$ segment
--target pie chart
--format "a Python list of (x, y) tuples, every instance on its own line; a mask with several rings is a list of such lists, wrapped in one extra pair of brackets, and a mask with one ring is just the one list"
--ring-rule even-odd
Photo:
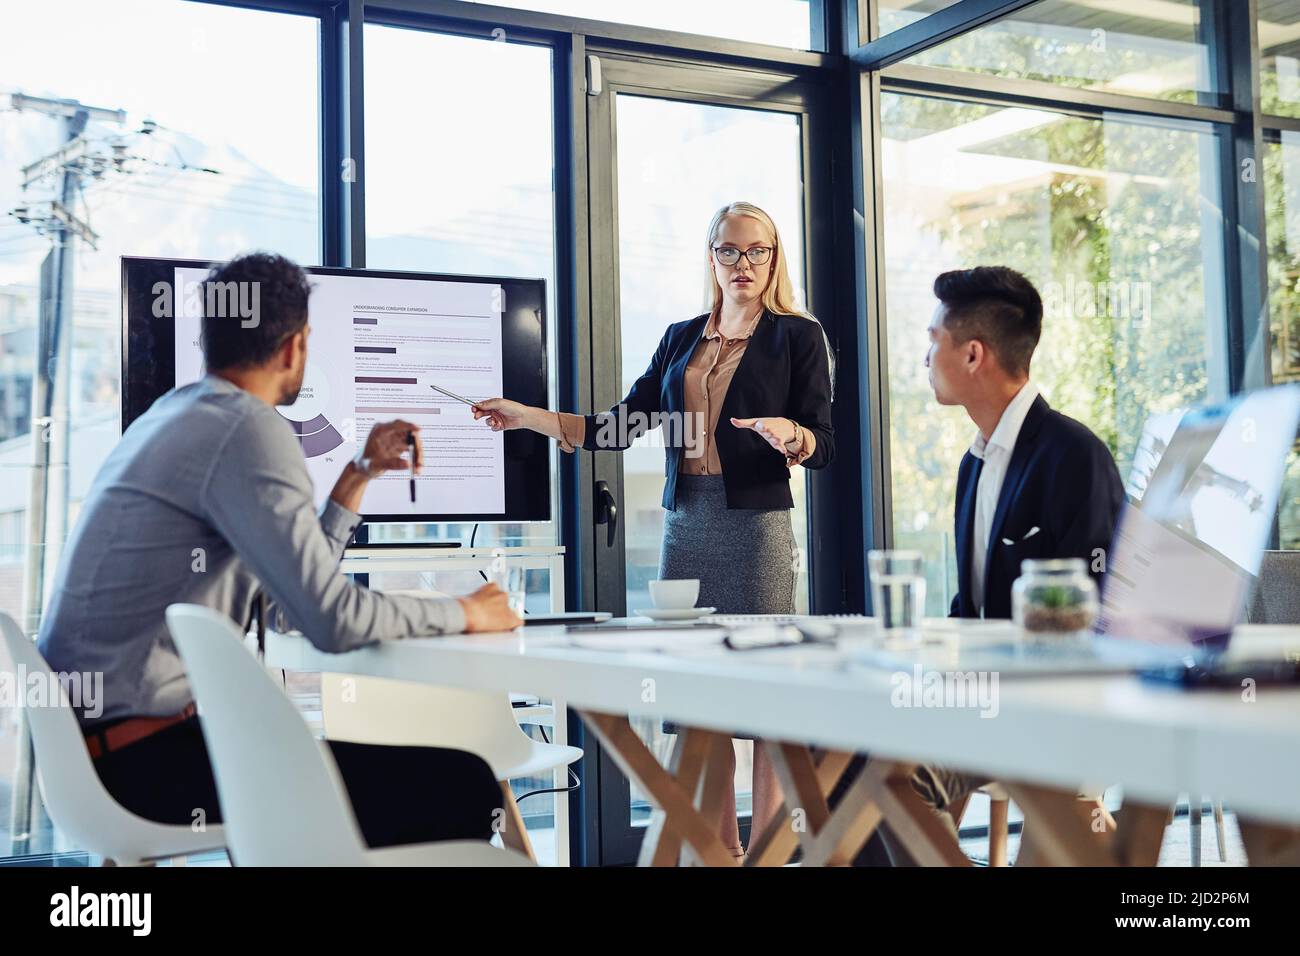
[(290, 405), (278, 407), (277, 411), (289, 422), (302, 447), (305, 457), (312, 458), (327, 454), (345, 442), (344, 437), (325, 414), (329, 396), (328, 378), (314, 363), (308, 362), (304, 375), (303, 385), (295, 402)]
[(311, 458), (326, 454), (343, 443), (343, 437), (323, 415), (318, 415), (306, 423), (289, 420), (302, 446), (305, 457)]

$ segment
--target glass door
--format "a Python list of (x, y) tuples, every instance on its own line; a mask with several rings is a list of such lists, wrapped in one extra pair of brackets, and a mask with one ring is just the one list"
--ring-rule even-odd
[[(652, 63), (599, 53), (589, 67), (588, 123), (592, 234), (593, 389), (598, 410), (616, 405), (648, 364), (667, 326), (707, 311), (710, 292), (706, 240), (710, 218), (722, 206), (742, 199), (764, 208), (777, 223), (800, 304), (808, 309), (809, 194), (805, 187), (812, 91), (790, 76)], [(665, 480), (665, 452), (661, 435), (655, 431), (622, 454), (597, 453), (593, 468), (597, 488), (608, 489), (619, 515), (612, 542), (601, 532), (595, 563), (598, 608), (630, 613), (649, 606), (648, 582), (657, 578), (664, 519), (661, 498)], [(651, 808), (607, 759), (600, 769), (601, 863), (632, 862)], [(797, 610), (808, 609), (808, 562), (802, 559), (808, 537), (807, 485), (803, 468), (793, 470), (794, 532), (799, 548)], [(743, 822), (749, 815), (752, 743), (737, 740), (736, 802)], [(663, 761), (673, 743), (658, 719), (644, 718), (633, 725)]]
[[(619, 391), (623, 395), (645, 368), (668, 324), (698, 315), (708, 308), (704, 235), (713, 212), (738, 198), (752, 202), (772, 214), (787, 246), (791, 279), (805, 308), (801, 115), (796, 113), (759, 110), (618, 93), (615, 106), (616, 128), (619, 325)], [(660, 501), (665, 481), (663, 443), (654, 434), (643, 438), (622, 456), (626, 573), (625, 589), (627, 612), (649, 607), (648, 582), (657, 578), (664, 514)], [(807, 540), (804, 469), (793, 470), (796, 541)], [(807, 570), (799, 574), (797, 601), (807, 609)]]

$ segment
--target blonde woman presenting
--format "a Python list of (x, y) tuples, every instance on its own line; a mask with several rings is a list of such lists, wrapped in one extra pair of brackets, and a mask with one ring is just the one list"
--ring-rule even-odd
[[(473, 414), (494, 430), (526, 428), (556, 439), (563, 450), (624, 450), (649, 428), (664, 425), (667, 473), (662, 503), (666, 511), (659, 577), (700, 579), (699, 605), (717, 607), (721, 613), (786, 614), (794, 613), (797, 553), (791, 518), (790, 467), (823, 468), (834, 459), (834, 437), (831, 423), (832, 367), (828, 342), (819, 322), (796, 306), (781, 239), (771, 217), (754, 205), (736, 201), (715, 213), (707, 231), (709, 312), (669, 325), (647, 367), (620, 404), (606, 413), (585, 416), (552, 411), (498, 398), (478, 402)], [(763, 747), (754, 747), (753, 832), (760, 832), (781, 804), (780, 790)], [(737, 857), (743, 856), (731, 789), (721, 823), (723, 840)]]

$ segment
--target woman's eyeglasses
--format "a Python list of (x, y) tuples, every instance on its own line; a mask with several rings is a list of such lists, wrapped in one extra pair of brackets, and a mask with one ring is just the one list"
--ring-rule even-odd
[[(713, 247), (714, 255), (720, 264), (726, 266), (733, 266), (738, 262), (742, 253), (740, 249), (730, 246)], [(743, 255), (747, 258), (752, 265), (758, 266), (767, 263), (773, 251), (772, 247), (754, 247), (744, 251)]]

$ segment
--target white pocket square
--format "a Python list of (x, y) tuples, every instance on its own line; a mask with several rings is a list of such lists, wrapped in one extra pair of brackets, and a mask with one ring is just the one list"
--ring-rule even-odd
[[(1035, 526), (1026, 533), (1021, 540), (1021, 542), (1027, 540), (1037, 534), (1041, 529), (1037, 526)], [(1001, 542), (1005, 545), (1010, 546), (1016, 543), (1010, 539), (1004, 537)]]

